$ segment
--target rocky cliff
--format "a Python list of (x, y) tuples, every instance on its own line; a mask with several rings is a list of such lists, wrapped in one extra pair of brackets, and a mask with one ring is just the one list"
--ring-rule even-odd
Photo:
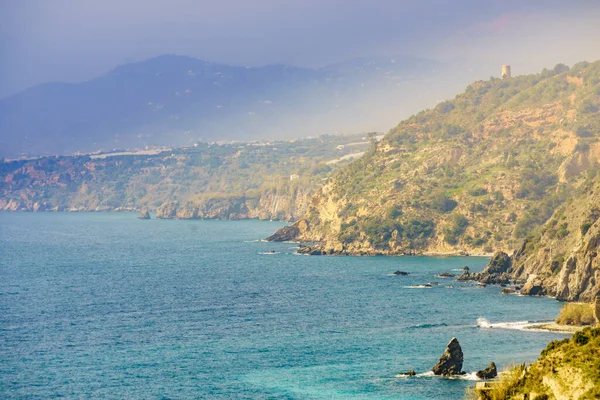
[(294, 186), (284, 188), (280, 190), (270, 189), (263, 192), (257, 197), (239, 196), (214, 196), (191, 200), (183, 203), (168, 201), (160, 205), (157, 209), (157, 218), (166, 219), (213, 219), (228, 220), (251, 219), (291, 221), (299, 218), (306, 210), (308, 201), (312, 192), (311, 188)]
[[(510, 252), (551, 217), (556, 209), (584, 184), (589, 174), (597, 171), (600, 152), (600, 61), (592, 64), (581, 63), (570, 69), (563, 64), (535, 75), (483, 82), (476, 82), (455, 98), (403, 121), (361, 158), (338, 172), (310, 200), (307, 213), (284, 236), (288, 239), (292, 230), (296, 241), (319, 242), (311, 251), (317, 254), (483, 254), (499, 250)], [(279, 233), (270, 238), (277, 241)]]
[(527, 239), (524, 245), (512, 257), (513, 277), (528, 282), (528, 287), (540, 286), (543, 292), (563, 300), (575, 301), (573, 300), (590, 301), (600, 294), (600, 259), (597, 254), (600, 249), (600, 177), (595, 183), (591, 183), (582, 188), (582, 194), (574, 198), (558, 210), (536, 235)]
[(46, 157), (38, 159), (3, 162), (0, 158), (0, 211), (75, 211), (156, 210), (159, 218), (200, 218), (233, 219), (247, 218), (274, 219), (289, 221), (298, 219), (306, 210), (308, 200), (332, 172), (349, 163), (348, 159), (355, 157), (369, 147), (369, 142), (361, 135), (323, 136), (316, 138), (265, 143), (233, 143), (219, 144), (197, 143), (195, 147), (177, 149), (64, 157)]
[(501, 375), (499, 381), (488, 386), (484, 385), (474, 390), (474, 394), (481, 399), (556, 399), (572, 400), (595, 399), (600, 398), (600, 329), (587, 328), (582, 331), (575, 333), (571, 339), (557, 340), (550, 343), (542, 352), (538, 360), (527, 367), (523, 365), (515, 367), (506, 373)]

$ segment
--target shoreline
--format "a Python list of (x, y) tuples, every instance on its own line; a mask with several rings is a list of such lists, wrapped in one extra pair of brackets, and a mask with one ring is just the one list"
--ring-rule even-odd
[(535, 331), (550, 332), (560, 333), (571, 334), (578, 332), (586, 328), (587, 326), (562, 325), (553, 322), (549, 322), (547, 323), (537, 323), (524, 327), (525, 330)]

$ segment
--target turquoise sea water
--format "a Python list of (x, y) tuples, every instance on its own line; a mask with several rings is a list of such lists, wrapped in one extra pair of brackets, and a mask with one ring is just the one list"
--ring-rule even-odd
[[(294, 255), (294, 244), (254, 242), (273, 232), (281, 223), (253, 221), (143, 221), (128, 213), (42, 214), (0, 214), (0, 398), (121, 398), (175, 399), (190, 398), (227, 399), (460, 399), (469, 381), (430, 377), (396, 378), (395, 374), (411, 369), (424, 373), (434, 365), (451, 337), (458, 337), (465, 354), (464, 370), (469, 372), (484, 368), (493, 360), (499, 365), (534, 360), (549, 341), (562, 337), (558, 334), (477, 328), (476, 319), (482, 316), (493, 322), (553, 319), (561, 304), (551, 299), (501, 295), (498, 287), (481, 288), (433, 277), (437, 273), (467, 266), (480, 271), (488, 260), (483, 258), (369, 257), (314, 257)], [(409, 287), (436, 280), (440, 285), (426, 290)], [(398, 269), (412, 273), (408, 277), (388, 276)], [(278, 254), (259, 254), (274, 249)]]

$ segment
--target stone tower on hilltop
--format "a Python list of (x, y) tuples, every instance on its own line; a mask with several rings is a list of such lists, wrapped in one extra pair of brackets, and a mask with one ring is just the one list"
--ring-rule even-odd
[(501, 75), (502, 79), (512, 78), (511, 77), (511, 66), (508, 64), (503, 64), (502, 67), (502, 73)]

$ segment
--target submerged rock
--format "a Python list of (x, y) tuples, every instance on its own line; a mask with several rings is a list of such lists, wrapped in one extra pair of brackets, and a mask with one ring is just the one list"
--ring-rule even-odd
[(393, 275), (400, 276), (405, 276), (409, 275), (409, 273), (404, 271), (402, 271), (398, 270), (394, 272)]
[(442, 278), (450, 278), (455, 277), (455, 275), (449, 272), (442, 272), (444, 273), (436, 274), (437, 277)]
[(497, 377), (497, 370), (496, 366), (494, 362), (491, 362), (489, 366), (486, 369), (478, 371), (476, 374), (477, 377), (481, 379), (492, 379), (496, 377)]
[(138, 217), (140, 219), (148, 220), (152, 218), (151, 217), (149, 211), (147, 209), (143, 209)]
[(461, 346), (456, 338), (452, 338), (448, 344), (446, 349), (441, 356), (439, 361), (432, 369), (435, 375), (446, 376), (458, 375), (463, 374), (462, 370), (463, 362), (463, 354)]

